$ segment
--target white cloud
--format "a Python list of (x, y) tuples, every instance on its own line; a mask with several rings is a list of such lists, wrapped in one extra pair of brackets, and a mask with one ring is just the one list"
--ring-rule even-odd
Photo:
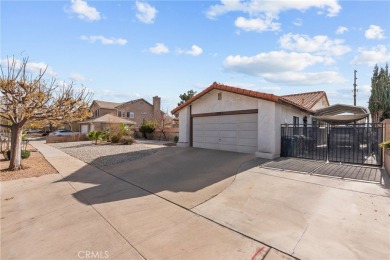
[(80, 74), (76, 73), (71, 73), (70, 75), (70, 79), (74, 81), (85, 81), (87, 78), (84, 76)]
[(336, 34), (344, 34), (344, 33), (349, 31), (349, 29), (348, 28), (343, 26), (339, 26), (336, 31)]
[(355, 56), (353, 60), (352, 59), (352, 64), (372, 66), (379, 63), (383, 63), (390, 62), (390, 54), (389, 50), (387, 50), (386, 46), (382, 45), (378, 45), (368, 50), (364, 48), (361, 48), (358, 50), (359, 54)]
[(199, 46), (195, 45), (192, 45), (192, 46), (191, 50), (184, 50), (178, 49), (177, 52), (179, 54), (185, 54), (194, 56), (198, 56), (198, 55), (202, 54), (203, 50)]
[(313, 0), (299, 1), (281, 0), (277, 1), (267, 0), (252, 0), (248, 1), (234, 0), (221, 0), (221, 3), (216, 5), (212, 5), (205, 14), (211, 19), (223, 14), (230, 12), (239, 11), (247, 13), (251, 16), (261, 14), (259, 13), (274, 15), (272, 16), (277, 16), (280, 12), (290, 10), (295, 10), (304, 11), (311, 8), (317, 8), (326, 10), (328, 16), (336, 16), (339, 12), (341, 10), (341, 6), (339, 5), (337, 0)]
[(304, 72), (291, 72), (275, 73), (271, 73), (263, 74), (262, 77), (266, 80), (270, 82), (287, 85), (317, 85), (330, 84), (341, 83), (346, 81), (338, 72), (334, 71), (323, 71), (321, 72), (308, 73)]
[(257, 55), (249, 57), (236, 55), (237, 56), (228, 56), (224, 61), (224, 68), (228, 70), (253, 76), (260, 77), (269, 82), (287, 85), (307, 85), (330, 84), (346, 81), (337, 71), (308, 72), (302, 71), (312, 65), (321, 64), (329, 65), (335, 61), (332, 58), (314, 55), (309, 53), (303, 53), (280, 51), (274, 51), (266, 53), (261, 53)]
[(317, 54), (322, 54), (334, 56), (340, 56), (352, 50), (349, 46), (343, 45), (344, 41), (339, 39), (330, 40), (328, 36), (322, 35), (315, 36), (312, 38), (306, 35), (294, 34), (290, 33), (282, 36), (279, 41), (280, 41), (281, 48), (294, 51), (309, 52), (313, 52)]
[(365, 32), (365, 37), (368, 39), (383, 39), (385, 38), (383, 29), (379, 26), (375, 25), (370, 25), (369, 30), (368, 28)]
[(243, 17), (238, 17), (235, 21), (235, 26), (246, 31), (259, 31), (257, 32), (266, 31), (276, 31), (280, 30), (280, 23), (277, 23), (273, 22), (272, 18), (270, 17), (262, 19), (262, 18), (247, 19)]
[(274, 51), (266, 53), (261, 53), (255, 56), (250, 57), (237, 55), (235, 56), (229, 55), (224, 61), (224, 67), (229, 70), (238, 72), (250, 75), (258, 76), (262, 76), (266, 73), (278, 73), (292, 71), (300, 71), (304, 69), (309, 66), (316, 64), (330, 64), (334, 62), (334, 60), (330, 58), (319, 56), (314, 55), (307, 53), (303, 53), (279, 51)]
[(80, 19), (84, 20), (93, 21), (97, 21), (101, 19), (101, 17), (99, 11), (96, 10), (96, 8), (89, 6), (87, 2), (82, 0), (71, 0), (71, 12), (77, 14)]
[(82, 40), (89, 41), (87, 42), (94, 43), (98, 41), (99, 41), (104, 45), (123, 45), (127, 44), (127, 40), (126, 39), (118, 38), (107, 38), (103, 36), (87, 36), (83, 35), (79, 38)]
[(152, 6), (147, 3), (136, 1), (136, 6), (137, 12), (136, 17), (142, 22), (148, 24), (154, 23), (154, 20), (158, 11), (157, 10), (156, 8)]
[[(56, 77), (57, 73), (49, 66), (46, 63), (42, 62), (28, 62), (26, 66), (26, 72), (33, 74), (38, 74), (45, 71), (45, 75), (52, 77)], [(19, 69), (23, 62), (17, 59), (8, 58), (6, 59), (2, 59), (0, 65), (4, 68), (8, 68), (8, 66), (12, 66), (13, 61), (14, 61), (15, 69)]]
[(169, 50), (167, 46), (166, 46), (162, 43), (156, 43), (154, 47), (149, 48), (149, 50), (151, 53), (159, 55), (160, 54), (169, 53)]

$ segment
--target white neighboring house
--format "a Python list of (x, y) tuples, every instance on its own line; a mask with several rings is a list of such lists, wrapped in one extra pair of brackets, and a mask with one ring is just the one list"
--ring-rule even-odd
[[(316, 112), (307, 106), (319, 108), (329, 106), (325, 92), (315, 92), (296, 94), (300, 97), (285, 97), (213, 83), (212, 85), (172, 111), (172, 113), (179, 116), (179, 141), (177, 145), (181, 147), (194, 147), (248, 153), (254, 153), (259, 157), (271, 159), (280, 157), (281, 124), (303, 124), (305, 118), (307, 124), (312, 124), (312, 115)], [(296, 99), (302, 101), (297, 103)]]

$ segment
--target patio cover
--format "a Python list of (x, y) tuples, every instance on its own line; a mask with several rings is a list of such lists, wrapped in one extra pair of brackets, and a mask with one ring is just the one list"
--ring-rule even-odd
[(366, 118), (369, 114), (367, 109), (363, 107), (349, 105), (341, 104), (338, 104), (331, 106), (317, 110), (313, 117), (324, 122), (332, 124), (346, 124), (354, 122)]
[(106, 123), (119, 124), (123, 124), (134, 125), (137, 123), (128, 119), (115, 116), (110, 114), (107, 114), (100, 117), (89, 119), (78, 123), (81, 123), (79, 124), (90, 123)]

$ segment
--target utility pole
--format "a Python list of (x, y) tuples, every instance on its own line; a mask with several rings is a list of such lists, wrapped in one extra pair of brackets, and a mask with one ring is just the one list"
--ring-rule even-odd
[(356, 97), (357, 87), (356, 80), (357, 80), (356, 76), (357, 70), (354, 70), (354, 85), (353, 83), (354, 88), (353, 92), (355, 93), (353, 94), (354, 100), (354, 106), (356, 106)]

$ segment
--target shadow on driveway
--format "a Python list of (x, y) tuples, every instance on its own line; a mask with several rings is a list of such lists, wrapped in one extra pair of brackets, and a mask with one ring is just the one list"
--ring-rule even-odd
[[(232, 183), (237, 173), (265, 162), (265, 160), (255, 158), (253, 154), (247, 154), (192, 148), (165, 147), (159, 149), (157, 153), (140, 159), (109, 166), (101, 166), (101, 171), (89, 166), (85, 167), (61, 180), (71, 182), (79, 186), (84, 183), (74, 195), (79, 201), (85, 203), (85, 197), (90, 204), (98, 204), (138, 197), (147, 196), (153, 193), (186, 208), (192, 208), (217, 195)], [(115, 159), (115, 157), (120, 155), (104, 156), (95, 160)], [(134, 187), (129, 189), (129, 183)]]

